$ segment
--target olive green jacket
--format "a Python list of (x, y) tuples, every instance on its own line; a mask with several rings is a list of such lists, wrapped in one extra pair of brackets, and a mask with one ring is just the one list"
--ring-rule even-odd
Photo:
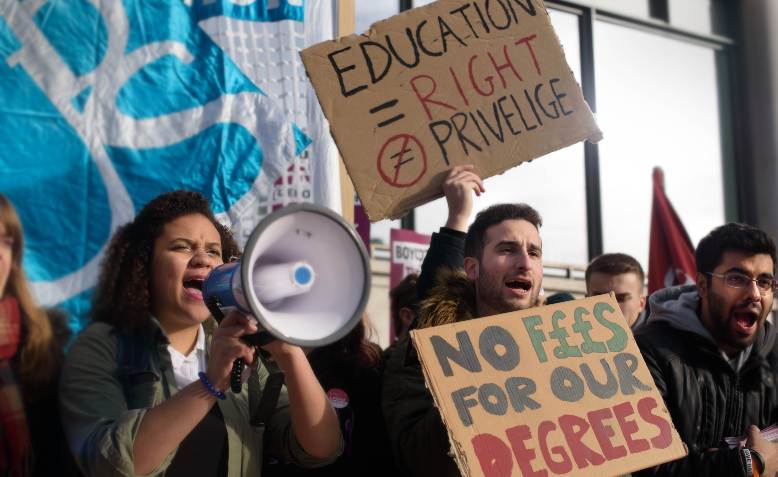
[[(82, 332), (67, 355), (60, 384), (60, 406), (63, 423), (70, 449), (86, 476), (134, 476), (133, 455), (134, 441), (145, 413), (177, 392), (177, 388), (167, 347), (168, 341), (156, 320), (152, 319), (148, 342), (147, 363), (139, 369), (128, 369), (127, 363), (117, 363), (118, 331), (106, 323), (93, 323)], [(263, 451), (281, 460), (291, 462), (304, 467), (317, 467), (332, 462), (338, 456), (325, 460), (315, 459), (303, 450), (292, 432), (286, 388), (282, 388), (276, 409), (267, 420), (266, 426), (250, 426), (248, 385), (244, 384), (242, 392), (237, 394), (227, 391), (227, 400), (217, 401), (226, 425), (228, 448), (228, 477), (247, 476), (260, 477)], [(149, 475), (162, 476), (173, 459), (175, 450)], [(257, 371), (260, 385), (259, 389), (263, 389), (269, 373), (261, 365)], [(205, 326), (208, 345), (214, 325), (211, 319)], [(252, 403), (259, 402), (260, 396), (251, 396)], [(131, 382), (125, 394), (125, 382)]]

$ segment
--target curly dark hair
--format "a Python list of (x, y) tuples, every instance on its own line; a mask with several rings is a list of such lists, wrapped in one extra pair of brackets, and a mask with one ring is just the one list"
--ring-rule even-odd
[(197, 192), (180, 190), (163, 194), (150, 201), (131, 222), (120, 227), (113, 236), (101, 265), (101, 272), (92, 302), (91, 316), (93, 320), (108, 323), (119, 329), (128, 330), (135, 330), (148, 323), (150, 316), (150, 269), (155, 241), (161, 236), (164, 225), (182, 216), (193, 214), (201, 214), (211, 222), (220, 234), (223, 257), (238, 257), (240, 252), (236, 243), (228, 229), (217, 221), (206, 198)]

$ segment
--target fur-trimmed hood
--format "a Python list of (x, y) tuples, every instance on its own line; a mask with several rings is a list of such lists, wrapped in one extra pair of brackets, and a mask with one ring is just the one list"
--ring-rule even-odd
[(445, 268), (440, 270), (436, 276), (435, 285), (430, 291), (429, 297), (420, 303), (418, 329), (469, 320), (476, 317), (475, 290), (473, 283), (468, 280), (464, 271)]

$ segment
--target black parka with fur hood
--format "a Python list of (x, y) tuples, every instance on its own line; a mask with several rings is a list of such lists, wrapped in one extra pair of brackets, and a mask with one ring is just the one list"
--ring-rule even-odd
[[(426, 386), (422, 370), (410, 339), (406, 339), (398, 344), (388, 356), (385, 366), (382, 396), (382, 408), (395, 461), (404, 476), (460, 476), (459, 472), (451, 454), (448, 436), (432, 397)], [(474, 289), (461, 270), (464, 252), (464, 233), (442, 227), (441, 232), (433, 234), (429, 250), (424, 262), (417, 286), (419, 297), (421, 301), (415, 328), (425, 327), (470, 319), (475, 316), (474, 303)]]
[[(382, 398), (383, 411), (395, 460), (405, 476), (460, 476), (451, 454), (448, 436), (432, 397), (426, 386), (422, 370), (409, 338), (399, 343), (388, 359), (385, 370)], [(474, 289), (462, 271), (443, 269), (438, 275), (438, 285), (433, 288), (428, 299), (423, 302), (420, 308), (418, 328), (426, 327), (466, 320), (474, 317)]]

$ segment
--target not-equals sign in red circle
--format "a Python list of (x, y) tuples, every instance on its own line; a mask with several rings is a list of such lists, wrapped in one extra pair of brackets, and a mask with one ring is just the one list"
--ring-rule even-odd
[(423, 177), (427, 168), (427, 159), (425, 151), (421, 143), (415, 136), (408, 134), (399, 134), (389, 138), (382, 147), (378, 155), (377, 166), (381, 178), (391, 186), (403, 188), (413, 186)]

